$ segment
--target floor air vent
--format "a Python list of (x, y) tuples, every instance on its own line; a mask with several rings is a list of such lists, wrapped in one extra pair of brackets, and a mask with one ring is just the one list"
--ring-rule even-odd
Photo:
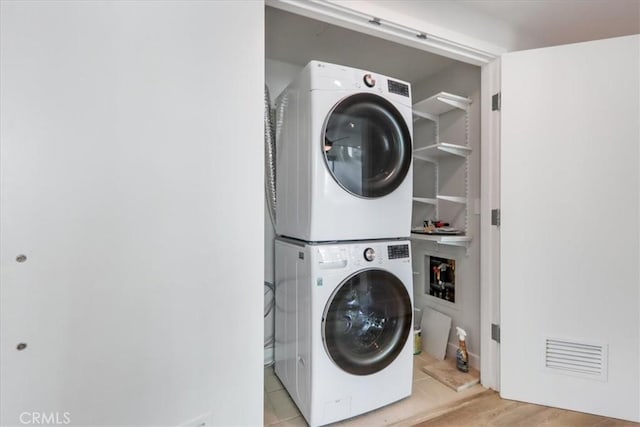
[(572, 375), (604, 381), (607, 379), (607, 347), (602, 345), (581, 343), (580, 342), (547, 338), (545, 349), (545, 365), (547, 369)]

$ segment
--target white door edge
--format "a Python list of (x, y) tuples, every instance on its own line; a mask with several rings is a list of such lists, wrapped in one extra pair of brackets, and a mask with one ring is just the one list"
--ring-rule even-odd
[(500, 359), (499, 344), (492, 339), (491, 324), (499, 325), (500, 301), (500, 287), (499, 278), (500, 254), (499, 227), (492, 224), (492, 209), (500, 208), (500, 111), (492, 111), (492, 96), (500, 92), (500, 60), (498, 59), (482, 67), (481, 72), (481, 115), (482, 119), (481, 134), (481, 218), (481, 236), (480, 249), (481, 253), (480, 272), (480, 284), (481, 352), (481, 382), (483, 386), (500, 391)]

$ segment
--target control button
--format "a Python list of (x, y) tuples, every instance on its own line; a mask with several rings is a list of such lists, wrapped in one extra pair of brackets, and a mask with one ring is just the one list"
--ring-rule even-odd
[(365, 260), (370, 262), (374, 260), (376, 255), (374, 249), (372, 248), (366, 248), (364, 252), (364, 256)]
[(366, 74), (363, 79), (364, 82), (366, 86), (370, 87), (374, 87), (376, 83), (376, 82), (374, 78), (371, 74)]

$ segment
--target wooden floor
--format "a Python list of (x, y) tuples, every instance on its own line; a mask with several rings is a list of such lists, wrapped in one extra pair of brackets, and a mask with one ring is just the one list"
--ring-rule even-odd
[[(423, 367), (442, 363), (425, 353), (414, 356), (413, 382), (412, 395), (397, 402), (367, 413), (330, 425), (332, 427), (473, 427), (480, 426), (499, 427), (607, 427), (640, 426), (640, 424), (592, 415), (501, 399), (497, 393), (478, 384), (458, 392), (443, 384), (424, 372)], [(272, 367), (265, 368), (264, 419), (264, 426), (273, 427), (308, 427), (306, 422), (274, 373)]]
[(610, 427), (639, 426), (640, 424), (576, 412), (513, 401), (501, 399), (496, 392), (488, 390), (461, 401), (447, 405), (429, 414), (428, 419), (412, 425), (420, 427), (483, 426), (500, 427), (536, 427), (540, 426), (551, 427)]

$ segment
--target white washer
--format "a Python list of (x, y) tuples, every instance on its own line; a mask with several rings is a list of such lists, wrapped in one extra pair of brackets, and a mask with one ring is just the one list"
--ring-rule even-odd
[(276, 234), (306, 241), (338, 241), (406, 237), (410, 236), (412, 192), (412, 109), (409, 83), (366, 71), (312, 60), (279, 97), (277, 102), (276, 171)]
[(412, 321), (412, 273), (409, 241), (403, 240), (316, 244), (279, 238), (276, 243), (275, 372), (311, 427), (343, 420), (376, 409), (411, 395), (413, 362)]

